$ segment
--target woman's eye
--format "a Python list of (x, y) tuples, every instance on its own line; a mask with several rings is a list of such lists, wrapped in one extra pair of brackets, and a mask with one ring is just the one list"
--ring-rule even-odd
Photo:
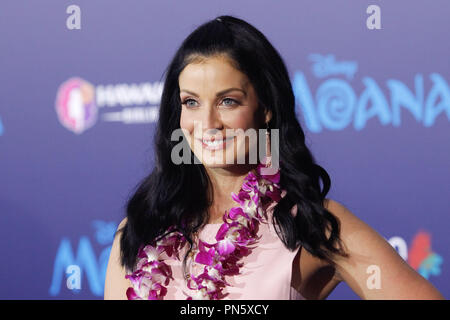
[(191, 99), (187, 99), (181, 104), (184, 105), (185, 105), (189, 107), (192, 107), (192, 105), (187, 104), (191, 101), (197, 102), (195, 100)]
[(239, 103), (235, 100), (230, 98), (226, 98), (222, 101), (227, 101), (227, 100), (232, 102), (235, 104), (225, 104), (228, 106), (234, 106), (232, 105), (237, 104)]
[[(225, 106), (233, 106), (239, 104), (239, 102), (233, 99), (229, 98), (226, 98), (221, 101), (223, 102)], [(182, 105), (186, 105), (188, 107), (195, 107), (195, 105), (189, 103), (192, 102), (196, 103), (196, 101), (192, 99), (187, 99), (182, 102)], [(226, 103), (227, 100), (230, 103)]]

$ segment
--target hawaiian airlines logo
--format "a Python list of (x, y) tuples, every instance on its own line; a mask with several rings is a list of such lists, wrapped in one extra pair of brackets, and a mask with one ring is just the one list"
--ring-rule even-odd
[(393, 237), (388, 240), (392, 247), (397, 250), (398, 254), (414, 269), (425, 278), (429, 279), (431, 275), (436, 276), (441, 275), (441, 265), (443, 262), (442, 256), (432, 251), (431, 244), (431, 234), (424, 231), (419, 231), (414, 237), (410, 246), (409, 251), (406, 241), (401, 237), (397, 236)]
[(97, 119), (97, 107), (94, 100), (95, 91), (93, 86), (89, 83), (79, 78), (71, 78), (65, 82), (59, 87), (56, 102), (56, 109), (59, 121), (65, 127), (76, 134), (80, 134), (94, 125)]
[(60, 123), (69, 130), (77, 134), (80, 134), (93, 126), (97, 121), (98, 114), (101, 115), (100, 120), (105, 121), (121, 122), (125, 124), (148, 123), (155, 122), (157, 118), (159, 109), (159, 104), (163, 86), (160, 82), (153, 83), (102, 85), (95, 86), (80, 78), (75, 77), (69, 79), (60, 86), (57, 93), (56, 104), (56, 110)]

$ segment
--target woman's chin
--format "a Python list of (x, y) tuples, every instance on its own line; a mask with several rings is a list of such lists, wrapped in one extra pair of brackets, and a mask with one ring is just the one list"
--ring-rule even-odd
[(229, 168), (235, 166), (241, 166), (249, 163), (248, 156), (248, 148), (246, 151), (245, 145), (241, 144), (239, 149), (237, 149), (241, 152), (237, 152), (232, 148), (228, 148), (216, 150), (209, 150), (205, 148), (194, 148), (194, 153), (196, 157), (204, 166), (212, 168)]
[(219, 160), (211, 158), (204, 157), (202, 163), (205, 167), (214, 168), (225, 168), (236, 165), (236, 163), (226, 163), (226, 161)]

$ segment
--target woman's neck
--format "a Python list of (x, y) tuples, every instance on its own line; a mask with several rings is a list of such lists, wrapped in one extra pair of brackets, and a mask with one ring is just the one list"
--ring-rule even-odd
[(236, 206), (236, 204), (231, 196), (232, 192), (237, 194), (240, 190), (245, 178), (249, 172), (256, 169), (256, 165), (238, 165), (228, 168), (206, 168), (208, 174), (210, 178), (212, 185), (213, 202), (211, 206), (208, 210), (209, 214), (209, 223), (220, 223), (225, 212)]

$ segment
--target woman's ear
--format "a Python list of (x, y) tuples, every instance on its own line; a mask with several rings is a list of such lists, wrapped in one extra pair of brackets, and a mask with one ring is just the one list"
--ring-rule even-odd
[(267, 110), (269, 111), (265, 111), (265, 123), (268, 123), (272, 118), (272, 114), (271, 110)]

